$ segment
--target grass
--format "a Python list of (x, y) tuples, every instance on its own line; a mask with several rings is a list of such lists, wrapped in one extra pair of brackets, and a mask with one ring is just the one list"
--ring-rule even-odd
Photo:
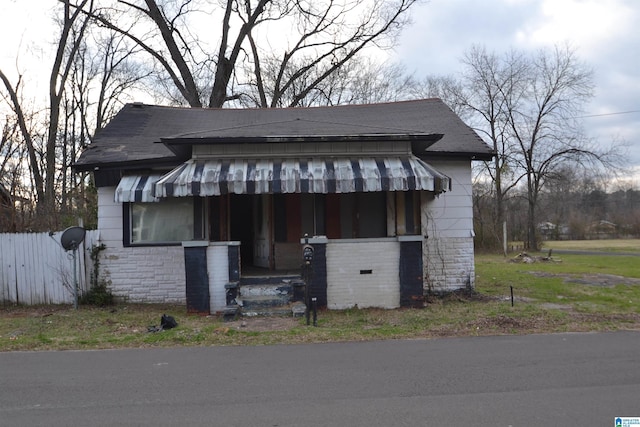
[(554, 249), (577, 250), (588, 250), (610, 252), (629, 252), (631, 253), (640, 252), (640, 239), (612, 239), (608, 240), (591, 240), (569, 241), (543, 241), (543, 249)]
[(604, 311), (624, 309), (631, 312), (640, 312), (640, 280), (632, 280), (640, 278), (640, 259), (636, 256), (610, 256), (562, 255), (561, 259), (555, 258), (557, 262), (541, 262), (533, 264), (506, 262), (502, 256), (483, 255), (476, 257), (476, 271), (477, 289), (484, 294), (496, 296), (509, 294), (512, 286), (516, 296), (532, 300), (536, 303), (553, 303), (574, 304), (573, 309), (589, 304), (600, 307)]
[[(254, 345), (416, 338), (578, 331), (604, 331), (626, 329), (640, 329), (640, 279), (639, 257), (623, 256), (562, 255), (561, 262), (515, 263), (501, 256), (477, 255), (476, 260), (476, 293), (460, 292), (429, 300), (426, 308), (389, 310), (375, 309), (353, 309), (341, 311), (321, 311), (318, 317), (318, 327), (307, 326), (304, 319), (280, 318), (254, 318), (224, 323), (220, 318), (188, 314), (184, 306), (129, 304), (101, 308), (82, 305), (77, 311), (67, 306), (0, 306), (0, 351), (165, 347), (177, 346)], [(148, 326), (158, 325), (163, 313), (172, 314), (180, 325), (171, 330), (154, 333), (147, 332)], [(512, 286), (516, 303), (511, 307), (510, 296)], [(607, 279), (606, 284), (590, 282), (602, 277)], [(620, 280), (603, 274), (621, 276)]]

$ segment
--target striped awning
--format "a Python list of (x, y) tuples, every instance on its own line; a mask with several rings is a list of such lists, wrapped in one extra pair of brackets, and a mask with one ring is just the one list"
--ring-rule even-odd
[(131, 176), (126, 176), (122, 177), (115, 191), (115, 202), (155, 202), (160, 200), (152, 194), (155, 183), (160, 179), (162, 175), (135, 175)]
[(161, 177), (155, 184), (153, 194), (157, 197), (206, 196), (215, 196), (232, 193), (239, 194), (308, 193), (342, 193), (420, 190), (431, 191), (439, 193), (450, 189), (450, 179), (425, 162), (414, 156), (401, 157), (369, 158), (331, 158), (239, 159), (190, 160)]

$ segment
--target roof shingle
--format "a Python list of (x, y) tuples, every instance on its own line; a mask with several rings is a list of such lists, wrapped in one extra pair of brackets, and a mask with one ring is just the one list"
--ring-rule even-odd
[(176, 155), (164, 145), (157, 142), (184, 139), (217, 142), (227, 139), (260, 140), (264, 142), (270, 138), (338, 137), (342, 138), (373, 137), (413, 136), (418, 138), (432, 134), (443, 134), (442, 138), (426, 150), (426, 155), (466, 155), (470, 157), (487, 158), (491, 157), (491, 150), (472, 129), (467, 126), (439, 98), (391, 103), (321, 107), (270, 109), (196, 109), (146, 105), (137, 103), (127, 104), (95, 138), (93, 142), (82, 154), (74, 166), (78, 170), (88, 170), (95, 167), (132, 162), (171, 160)]

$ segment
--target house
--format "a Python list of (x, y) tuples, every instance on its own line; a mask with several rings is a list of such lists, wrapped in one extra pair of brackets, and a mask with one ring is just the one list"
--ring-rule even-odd
[(93, 172), (98, 190), (98, 229), (106, 248), (101, 264), (116, 295), (138, 302), (181, 302), (197, 311), (221, 311), (227, 302), (228, 290), (245, 277), (267, 277), (286, 272), (299, 276), (303, 242), (314, 247), (313, 274), (309, 290), (321, 306), (338, 309), (353, 307), (398, 307), (418, 304), (426, 290), (445, 291), (474, 285), (471, 162), (491, 159), (491, 149), (438, 98), (382, 104), (276, 109), (189, 109), (132, 103), (124, 106), (82, 154), (73, 169)]
[(591, 222), (587, 229), (587, 236), (591, 239), (609, 239), (618, 238), (618, 227), (615, 223), (605, 220), (599, 220)]

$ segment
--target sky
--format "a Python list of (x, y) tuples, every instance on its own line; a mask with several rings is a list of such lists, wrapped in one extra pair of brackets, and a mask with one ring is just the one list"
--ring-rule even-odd
[(620, 142), (626, 142), (629, 165), (633, 170), (627, 175), (636, 188), (640, 188), (640, 0), (431, 0), (423, 3), (412, 11), (413, 24), (404, 31), (391, 59), (403, 63), (419, 77), (426, 75), (454, 75), (461, 71), (460, 60), (468, 49), (475, 44), (484, 45), (488, 51), (503, 53), (512, 48), (524, 51), (534, 51), (568, 43), (577, 50), (578, 57), (594, 71), (595, 97), (584, 108), (583, 124), (587, 135), (605, 146)]
[[(621, 142), (627, 143), (629, 166), (635, 168), (629, 179), (636, 189), (640, 187), (640, 1), (636, 0), (429, 0), (416, 5), (412, 12), (412, 24), (404, 29), (397, 47), (388, 53), (390, 60), (400, 62), (418, 78), (428, 75), (454, 75), (461, 70), (461, 57), (474, 44), (482, 45), (488, 50), (500, 54), (512, 48), (525, 51), (533, 51), (567, 43), (576, 49), (579, 58), (592, 68), (594, 73), (595, 95), (591, 103), (585, 106), (583, 122), (587, 135), (605, 146)], [(48, 61), (47, 43), (51, 43), (50, 11), (57, 0), (0, 0), (0, 68), (8, 75), (14, 75), (17, 63), (22, 71), (35, 71)], [(34, 79), (32, 85), (46, 87), (46, 81)]]

